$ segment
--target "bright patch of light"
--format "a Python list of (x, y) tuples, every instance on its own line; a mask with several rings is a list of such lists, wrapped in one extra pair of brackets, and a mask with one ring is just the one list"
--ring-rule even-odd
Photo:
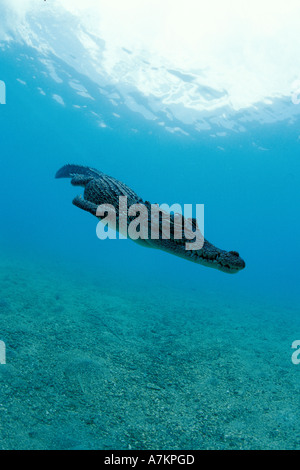
[[(38, 0), (10, 0), (6, 3), (12, 13), (11, 21), (26, 43), (40, 49), (41, 53), (49, 50), (100, 85), (105, 80), (117, 88), (129, 108), (144, 115), (148, 119), (154, 120), (158, 111), (163, 110), (169, 119), (176, 118), (187, 124), (195, 123), (199, 129), (209, 127), (201, 118), (201, 113), (222, 110), (227, 107), (236, 111), (260, 103), (265, 106), (272, 106), (273, 99), (291, 96), (296, 82), (300, 79), (299, 38), (300, 0), (209, 0), (49, 0), (45, 3)], [(133, 89), (148, 99), (148, 108), (126, 93)], [(64, 31), (53, 30), (53, 16), (64, 23)], [(71, 59), (70, 54), (76, 56), (77, 44), (81, 44), (80, 60)], [(53, 78), (59, 79), (51, 64), (44, 59)]]

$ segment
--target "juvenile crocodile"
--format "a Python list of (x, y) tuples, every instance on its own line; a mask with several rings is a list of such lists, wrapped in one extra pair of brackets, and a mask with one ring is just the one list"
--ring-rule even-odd
[[(77, 196), (73, 201), (74, 205), (96, 216), (98, 206), (102, 204), (109, 204), (114, 206), (117, 212), (120, 196), (126, 196), (128, 208), (134, 204), (142, 204), (151, 209), (151, 204), (147, 201), (144, 202), (136, 193), (123, 183), (95, 169), (78, 165), (69, 164), (62, 167), (56, 174), (56, 178), (71, 178), (71, 185), (84, 187), (84, 198)], [(202, 248), (198, 250), (186, 250), (186, 240), (184, 236), (180, 239), (176, 239), (171, 229), (171, 237), (167, 240), (160, 238), (156, 240), (149, 239), (145, 240), (133, 240), (145, 246), (153, 248), (157, 248), (196, 263), (209, 267), (215, 268), (227, 273), (236, 273), (246, 267), (245, 263), (236, 251), (227, 251), (219, 249), (205, 239)], [(171, 215), (171, 227), (175, 217)], [(193, 227), (197, 227), (195, 219), (193, 219)], [(119, 229), (118, 224), (118, 213), (117, 216), (117, 230)]]

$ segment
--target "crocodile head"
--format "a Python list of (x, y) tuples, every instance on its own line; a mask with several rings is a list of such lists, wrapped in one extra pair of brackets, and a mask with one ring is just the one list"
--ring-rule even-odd
[(222, 250), (216, 247), (205, 240), (204, 244), (202, 249), (196, 252), (194, 256), (194, 262), (201, 264), (205, 266), (214, 268), (226, 273), (232, 274), (236, 273), (245, 268), (245, 262), (240, 256), (238, 252), (234, 251), (228, 251)]
[[(196, 219), (188, 219), (192, 232), (189, 233), (189, 240), (186, 239), (185, 235), (181, 238), (176, 239), (174, 235), (176, 224), (179, 223), (179, 232), (182, 226), (181, 215), (177, 219), (177, 223), (175, 217), (171, 215), (171, 231), (169, 240), (161, 238), (157, 240), (147, 240), (148, 246), (157, 248), (201, 265), (214, 268), (226, 273), (232, 274), (236, 273), (245, 268), (245, 262), (236, 251), (226, 251), (218, 248), (204, 238), (198, 226)], [(192, 247), (194, 243), (187, 244), (187, 241), (191, 241), (196, 234), (195, 240), (201, 242), (196, 245), (200, 248), (198, 249)], [(159, 232), (163, 233), (163, 229)]]
[(202, 248), (198, 250), (187, 250), (185, 244), (182, 240), (148, 240), (147, 243), (154, 248), (157, 248), (198, 264), (208, 267), (214, 268), (226, 273), (234, 274), (245, 268), (245, 262), (236, 251), (226, 251), (218, 248), (206, 240), (204, 238), (204, 243)]

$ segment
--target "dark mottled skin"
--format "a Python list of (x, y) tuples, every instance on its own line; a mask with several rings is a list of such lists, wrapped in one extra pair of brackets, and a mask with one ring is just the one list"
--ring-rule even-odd
[[(62, 167), (56, 174), (56, 178), (71, 178), (72, 185), (84, 187), (84, 198), (77, 196), (73, 201), (74, 205), (96, 216), (96, 212), (99, 205), (104, 204), (112, 204), (117, 210), (119, 205), (119, 196), (126, 196), (128, 207), (136, 203), (145, 204), (150, 213), (151, 204), (148, 201), (144, 202), (136, 193), (123, 183), (99, 171), (92, 168), (69, 164)], [(227, 273), (235, 273), (241, 270), (245, 267), (245, 262), (242, 260), (237, 252), (221, 250), (206, 240), (204, 240), (204, 246), (199, 250), (186, 250), (185, 244), (187, 240), (183, 236), (182, 240), (174, 240), (171, 230), (171, 239), (167, 240), (161, 238), (157, 240), (133, 240), (142, 245), (163, 250), (175, 255), (208, 267), (212, 267)], [(134, 218), (128, 217), (128, 223)], [(118, 228), (118, 212), (117, 214), (117, 230)], [(171, 225), (173, 220), (171, 215)]]

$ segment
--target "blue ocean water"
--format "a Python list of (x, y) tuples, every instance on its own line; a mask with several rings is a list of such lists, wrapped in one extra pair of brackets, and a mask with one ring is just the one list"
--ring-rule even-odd
[[(274, 115), (268, 122), (247, 118), (247, 112), (231, 117), (226, 133), (219, 122), (200, 132), (187, 125), (184, 132), (171, 132), (120, 101), (117, 108), (110, 98), (115, 91), (114, 84), (104, 84), (102, 94), (95, 82), (55, 56), (49, 56), (62, 80), (53, 80), (36, 49), (16, 41), (2, 42), (0, 77), (6, 84), (6, 104), (0, 106), (1, 190), (0, 339), (6, 344), (6, 365), (0, 365), (0, 449), (300, 449), (299, 380), (300, 366), (292, 363), (292, 342), (300, 339), (299, 300), (299, 182), (300, 114), (276, 120), (282, 109), (297, 107), (288, 99), (278, 99), (268, 112)], [(96, 219), (72, 205), (72, 199), (82, 189), (72, 187), (67, 180), (54, 180), (55, 172), (67, 162), (96, 168), (125, 182), (144, 199), (155, 203), (205, 204), (205, 237), (221, 249), (238, 251), (246, 262), (246, 268), (234, 276), (200, 266), (158, 251), (144, 249), (128, 240), (99, 240), (96, 236)], [(68, 83), (71, 78), (81, 84), (94, 99), (78, 94)], [(136, 101), (146, 107), (145, 100), (135, 96)], [(174, 118), (173, 126), (182, 128), (182, 124)], [(243, 130), (238, 130), (243, 119)]]

